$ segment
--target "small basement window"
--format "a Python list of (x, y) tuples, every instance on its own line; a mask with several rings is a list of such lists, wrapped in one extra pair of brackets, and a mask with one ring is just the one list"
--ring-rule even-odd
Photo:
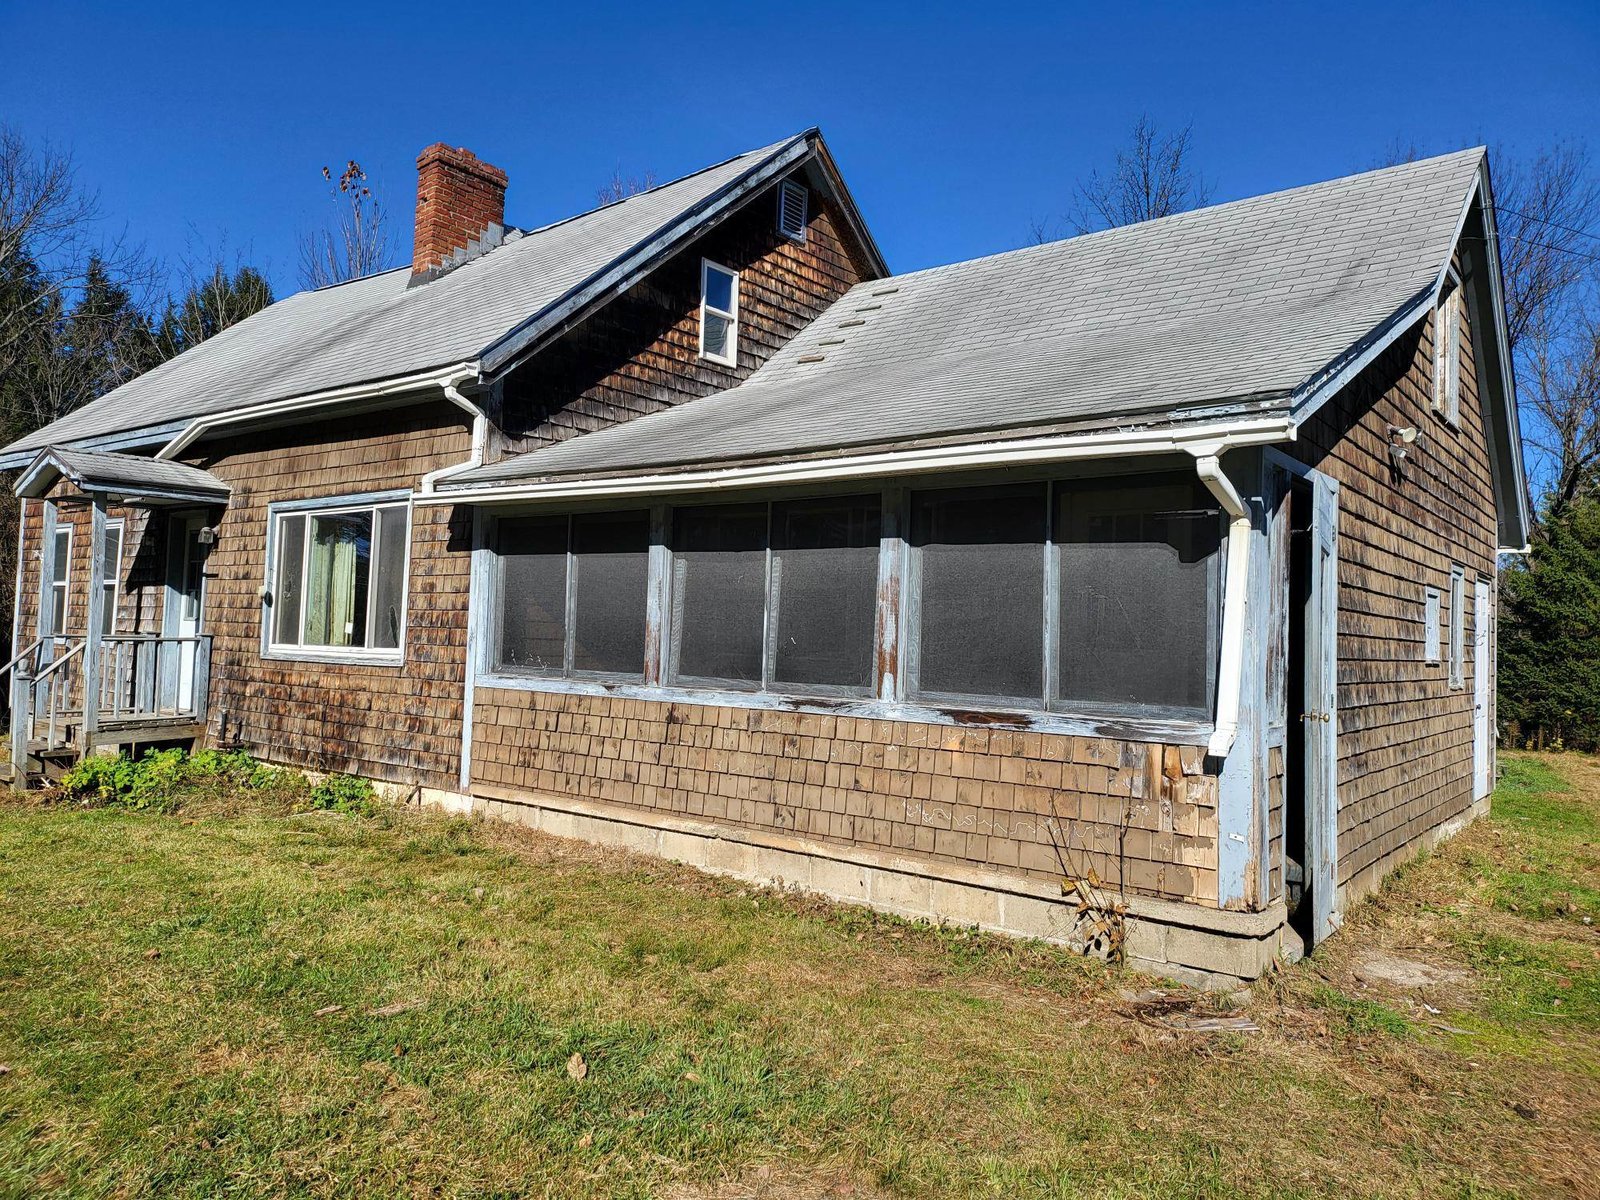
[(1438, 589), (1430, 587), (1425, 589), (1424, 663), (1438, 665), (1441, 661), (1441, 594)]
[(1464, 687), (1464, 643), (1465, 613), (1464, 568), (1454, 565), (1451, 571), (1450, 588), (1449, 683), (1452, 688)]
[(1462, 289), (1453, 272), (1435, 310), (1434, 323), (1435, 367), (1434, 372), (1434, 410), (1454, 425), (1459, 422), (1462, 357), (1463, 316)]
[(398, 658), (404, 629), (410, 510), (405, 502), (340, 505), (335, 501), (326, 508), (280, 513), (273, 517), (274, 582), (270, 618), (269, 650), (317, 654), (328, 651), (355, 653), (376, 658)]
[(779, 230), (788, 237), (801, 242), (806, 240), (808, 217), (808, 188), (791, 181), (784, 181), (778, 189), (778, 220)]
[(737, 364), (738, 304), (739, 277), (736, 272), (707, 260), (703, 260), (700, 324), (700, 353), (703, 358), (731, 367)]

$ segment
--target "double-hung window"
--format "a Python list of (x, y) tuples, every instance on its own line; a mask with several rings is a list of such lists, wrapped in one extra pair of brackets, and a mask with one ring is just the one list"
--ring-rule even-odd
[(273, 583), (269, 623), (269, 650), (316, 655), (329, 653), (398, 660), (403, 643), (409, 535), (409, 508), (406, 500), (358, 503), (331, 501), (325, 506), (274, 513), (272, 520)]
[(700, 355), (706, 359), (731, 367), (737, 365), (739, 277), (736, 272), (707, 260), (702, 260), (702, 297), (700, 315)]
[(548, 676), (606, 678), (637, 682), (644, 676), (650, 532), (649, 513), (640, 511), (506, 517), (497, 521), (496, 544), (499, 560), (499, 608), (497, 666), (504, 671)]
[(50, 590), (50, 630), (53, 635), (65, 634), (68, 606), (72, 533), (71, 527), (56, 529), (54, 536)]
[(102, 633), (108, 635), (115, 632), (117, 620), (117, 607), (120, 594), (121, 566), (125, 525), (123, 520), (118, 519), (106, 522), (104, 534), (104, 563)]

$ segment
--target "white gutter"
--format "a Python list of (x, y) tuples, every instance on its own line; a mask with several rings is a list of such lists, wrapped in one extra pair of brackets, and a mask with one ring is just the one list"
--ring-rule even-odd
[[(478, 367), (472, 363), (462, 363), (455, 366), (373, 384), (353, 385), (198, 417), (153, 456), (158, 459), (174, 459), (192, 444), (215, 429), (288, 415), (295, 415), (325, 407), (433, 387), (441, 387), (450, 392), (460, 383), (478, 376)], [(458, 394), (456, 402), (466, 403)]]
[(654, 495), (821, 482), (945, 470), (1037, 464), (1129, 455), (1186, 452), (1199, 456), (1238, 446), (1272, 444), (1293, 440), (1296, 426), (1286, 415), (1224, 424), (995, 441), (846, 456), (827, 459), (593, 479), (557, 480), (438, 491), (416, 496), (415, 504), (496, 503)]
[(437, 469), (424, 475), (421, 480), (420, 489), (423, 494), (433, 493), (437, 480), (445, 479), (482, 465), (487, 441), (488, 421), (487, 415), (480, 407), (464, 397), (452, 382), (444, 386), (444, 395), (449, 401), (469, 414), (472, 418), (471, 448), (469, 460)]
[(1207, 454), (1204, 447), (1194, 447), (1198, 476), (1229, 516), (1227, 564), (1215, 724), (1207, 749), (1209, 754), (1220, 757), (1227, 755), (1237, 737), (1242, 683), (1244, 638), (1252, 524), (1249, 509), (1220, 466), (1220, 454), (1228, 445), (1219, 444)]

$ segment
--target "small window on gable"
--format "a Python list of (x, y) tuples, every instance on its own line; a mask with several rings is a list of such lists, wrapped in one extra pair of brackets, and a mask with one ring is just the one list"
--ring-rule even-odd
[(738, 303), (738, 274), (709, 260), (703, 260), (702, 295), (700, 330), (700, 353), (702, 357), (727, 366), (735, 366), (737, 361)]
[(808, 188), (791, 181), (784, 181), (778, 189), (778, 224), (781, 232), (792, 239), (803, 242), (806, 238), (808, 218)]
[(1440, 623), (1441, 609), (1441, 594), (1438, 589), (1429, 587), (1425, 592), (1424, 663), (1436, 665), (1441, 662), (1441, 627)]
[(1453, 424), (1459, 422), (1463, 325), (1462, 288), (1452, 272), (1434, 313), (1434, 410)]
[(1464, 568), (1453, 565), (1450, 578), (1449, 643), (1449, 683), (1452, 688), (1464, 687), (1464, 642), (1465, 612)]

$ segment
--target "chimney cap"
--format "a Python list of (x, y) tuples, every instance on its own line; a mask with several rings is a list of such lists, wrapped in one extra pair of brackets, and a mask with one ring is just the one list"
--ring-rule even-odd
[(443, 142), (436, 142), (424, 148), (417, 157), (416, 164), (419, 171), (436, 162), (442, 162), (460, 171), (476, 175), (504, 187), (508, 182), (508, 176), (505, 170), (479, 159), (472, 151), (463, 147), (453, 147)]

